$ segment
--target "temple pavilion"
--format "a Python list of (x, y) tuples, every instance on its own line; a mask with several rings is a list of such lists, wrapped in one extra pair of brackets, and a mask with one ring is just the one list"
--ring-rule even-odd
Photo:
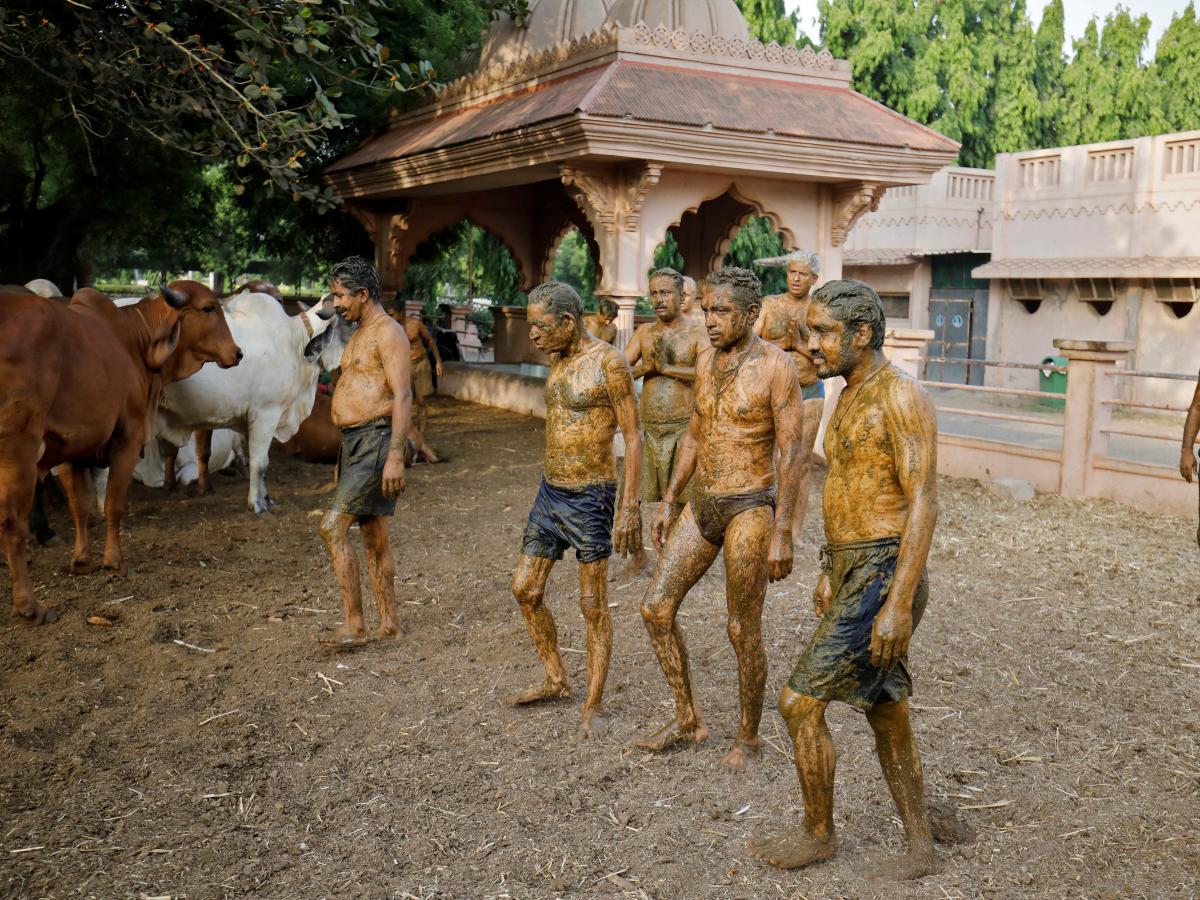
[(690, 275), (699, 279), (720, 263), (736, 230), (751, 216), (767, 216), (790, 249), (813, 249), (823, 257), (822, 280), (840, 277), (845, 237), (861, 214), (875, 207), (887, 186), (924, 183), (957, 156), (959, 144), (851, 90), (849, 63), (827, 52), (755, 41), (733, 0), (531, 0), (524, 24), (501, 18), (487, 33), (478, 70), (445, 86), (432, 103), (393, 119), (387, 130), (328, 167), (326, 180), (372, 236), (384, 289), (401, 290), (410, 258), (421, 242), (465, 218), (492, 233), (508, 247), (527, 290), (548, 277), (559, 239), (576, 226), (589, 242), (599, 271), (596, 295), (617, 301), (622, 345), (631, 333), (636, 300), (646, 294), (654, 250), (672, 230)]

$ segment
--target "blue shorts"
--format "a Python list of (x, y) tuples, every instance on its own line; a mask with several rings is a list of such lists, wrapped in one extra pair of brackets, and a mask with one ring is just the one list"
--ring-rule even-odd
[(532, 507), (524, 534), (521, 552), (527, 556), (561, 560), (567, 547), (573, 548), (580, 563), (590, 563), (610, 557), (613, 551), (612, 535), (616, 490), (616, 482), (605, 482), (576, 489), (557, 487), (550, 484), (543, 478)]
[(802, 399), (806, 401), (814, 399), (824, 399), (826, 395), (823, 381), (820, 380), (810, 385), (802, 387)]

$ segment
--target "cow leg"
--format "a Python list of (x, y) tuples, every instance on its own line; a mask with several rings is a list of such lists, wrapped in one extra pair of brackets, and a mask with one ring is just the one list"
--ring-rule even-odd
[(57, 535), (50, 524), (45, 508), (44, 495), (44, 480), (38, 479), (36, 483), (32, 509), (29, 523), (34, 537), (38, 544), (44, 546), (57, 541)]
[(127, 574), (127, 566), (123, 558), (120, 537), (120, 528), (128, 492), (140, 452), (140, 442), (114, 448), (110, 453), (110, 471), (105, 499), (105, 517), (106, 535), (104, 557), (104, 570), (123, 577)]
[(70, 568), (71, 574), (87, 574), (95, 571), (96, 566), (91, 556), (88, 532), (91, 502), (91, 491), (86, 469), (80, 466), (69, 464), (58, 467), (57, 471), (67, 496), (74, 529), (74, 544)]
[(274, 504), (267, 492), (265, 476), (268, 465), (269, 450), (278, 417), (267, 417), (253, 418), (249, 423), (248, 434), (249, 476), (249, 489), (248, 504), (250, 509), (258, 515), (269, 511)]
[(197, 493), (202, 496), (208, 494), (211, 489), (208, 482), (209, 466), (211, 456), (212, 430), (197, 430), (194, 435), (194, 441), (198, 472), (197, 487)]
[(37, 479), (36, 462), (40, 441), (24, 435), (8, 437), (0, 448), (0, 541), (3, 545), (12, 583), (14, 613), (28, 624), (41, 624), (53, 621), (57, 618), (57, 612), (38, 603), (34, 598), (28, 558), (29, 521)]
[(177, 488), (176, 465), (179, 448), (164, 438), (159, 438), (159, 447), (164, 466), (164, 476), (163, 487), (168, 493), (173, 491)]

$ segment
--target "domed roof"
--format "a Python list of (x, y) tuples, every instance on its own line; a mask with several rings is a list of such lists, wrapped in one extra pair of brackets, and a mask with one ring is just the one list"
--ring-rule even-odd
[(710, 35), (719, 35), (728, 39), (749, 40), (748, 27), (734, 0), (613, 0), (607, 20), (631, 27), (642, 22), (652, 29), (661, 25), (672, 31), (680, 29), (690, 33), (698, 32)]
[(482, 68), (495, 64), (510, 64), (523, 56), (590, 34), (603, 26), (614, 0), (531, 0), (528, 4), (529, 14), (523, 27), (519, 26), (506, 14), (491, 26), (485, 37), (480, 66)]

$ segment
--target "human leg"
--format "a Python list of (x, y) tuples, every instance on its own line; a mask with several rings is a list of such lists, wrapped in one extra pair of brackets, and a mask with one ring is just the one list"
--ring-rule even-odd
[(612, 624), (607, 602), (607, 557), (592, 562), (579, 564), (580, 604), (587, 630), (587, 658), (588, 678), (587, 693), (579, 735), (584, 738), (601, 737), (604, 731), (602, 696), (607, 677), (612, 647)]
[(319, 527), (319, 533), (329, 553), (343, 603), (343, 624), (335, 631), (327, 643), (338, 645), (349, 645), (363, 640), (366, 636), (362, 606), (360, 581), (357, 557), (349, 541), (349, 530), (356, 517), (347, 513), (331, 510), (324, 514)]
[(360, 527), (367, 553), (368, 572), (373, 592), (379, 611), (379, 625), (376, 632), (377, 636), (393, 636), (399, 633), (395, 595), (395, 562), (389, 538), (386, 516), (360, 517)]
[(872, 867), (870, 874), (893, 880), (905, 880), (923, 877), (937, 871), (937, 861), (932, 840), (924, 794), (922, 763), (911, 727), (907, 700), (877, 703), (866, 714), (875, 736), (876, 749), (885, 778), (903, 823), (908, 844), (908, 852), (902, 857), (885, 860)]
[(804, 460), (799, 476), (796, 499), (793, 507), (792, 530), (794, 538), (798, 540), (801, 535), (806, 513), (809, 492), (812, 461), (816, 437), (824, 410), (824, 399), (805, 399), (803, 403), (802, 441), (805, 453)]
[(518, 603), (529, 634), (545, 670), (545, 679), (543, 683), (511, 696), (508, 701), (512, 705), (523, 705), (544, 700), (565, 698), (571, 696), (558, 646), (556, 623), (543, 601), (546, 584), (555, 559), (528, 555), (522, 552), (512, 582), (512, 592)]
[(672, 720), (637, 742), (640, 748), (660, 752), (680, 741), (701, 742), (708, 736), (692, 691), (688, 656), (683, 634), (677, 622), (677, 612), (687, 593), (709, 568), (720, 549), (702, 538), (694, 520), (692, 511), (689, 505), (684, 509), (670, 535), (643, 599), (641, 607), (642, 616), (660, 665), (674, 695), (676, 714)]
[(832, 813), (836, 754), (824, 716), (828, 702), (796, 693), (789, 687), (785, 687), (779, 701), (779, 709), (792, 739), (794, 760), (805, 804), (803, 824), (765, 833), (748, 841), (749, 851), (757, 858), (779, 868), (797, 868), (830, 858), (836, 853), (837, 845)]
[(725, 556), (728, 623), (727, 633), (738, 660), (740, 715), (739, 731), (733, 746), (723, 759), (722, 764), (734, 772), (741, 771), (751, 755), (757, 755), (759, 744), (758, 730), (761, 718), (767, 667), (767, 660), (761, 632), (761, 619), (768, 578), (766, 562), (774, 521), (774, 509), (769, 506), (758, 506), (738, 514), (727, 527), (724, 546)]

